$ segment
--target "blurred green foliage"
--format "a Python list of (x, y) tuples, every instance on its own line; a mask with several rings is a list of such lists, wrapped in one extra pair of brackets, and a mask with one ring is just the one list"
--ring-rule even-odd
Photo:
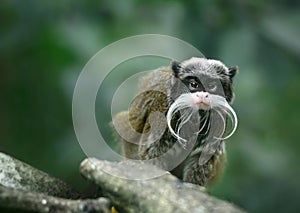
[[(85, 64), (98, 50), (119, 39), (136, 34), (153, 33), (172, 35), (186, 41), (198, 48), (206, 57), (219, 59), (228, 65), (238, 65), (241, 71), (235, 80), (236, 98), (234, 105), (239, 118), (239, 127), (234, 136), (227, 141), (228, 155), (228, 164), (223, 179), (210, 190), (212, 194), (232, 202), (251, 212), (299, 212), (300, 186), (299, 154), (300, 150), (300, 110), (300, 41), (300, 2), (295, 0), (263, 1), (256, 0), (200, 1), (193, 0), (139, 1), (134, 0), (122, 1), (33, 1), (2, 0), (0, 4), (0, 119), (0, 150), (64, 180), (83, 190), (86, 185), (78, 173), (78, 164), (85, 157), (76, 139), (72, 123), (72, 93), (78, 76)], [(97, 106), (108, 106), (106, 99), (99, 98)], [(109, 117), (99, 117), (97, 123), (109, 122)]]

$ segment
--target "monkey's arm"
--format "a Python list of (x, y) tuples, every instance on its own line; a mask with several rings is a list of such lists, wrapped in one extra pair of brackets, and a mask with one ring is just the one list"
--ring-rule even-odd
[(224, 141), (222, 141), (216, 150), (214, 154), (205, 164), (201, 165), (199, 162), (200, 155), (201, 153), (191, 156), (188, 157), (185, 162), (183, 173), (183, 181), (192, 183), (204, 186), (210, 185), (212, 184), (219, 179), (222, 174), (223, 169), (226, 162), (226, 158), (225, 145)]
[[(121, 140), (123, 144), (123, 151), (126, 157), (134, 159), (140, 159), (141, 157), (139, 152), (145, 148), (148, 144), (147, 138), (144, 137), (150, 130), (150, 125), (149, 118), (151, 113), (158, 112), (165, 114), (167, 110), (166, 95), (160, 92), (150, 90), (140, 94), (135, 98), (130, 107), (128, 111), (125, 111), (117, 114), (114, 119), (114, 125), (118, 125), (119, 135)], [(143, 137), (143, 142), (142, 142), (141, 138)]]

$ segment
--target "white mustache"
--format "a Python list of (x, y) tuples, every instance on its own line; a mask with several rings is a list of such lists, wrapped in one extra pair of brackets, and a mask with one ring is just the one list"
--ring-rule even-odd
[[(187, 143), (188, 140), (181, 137), (180, 135), (180, 131), (185, 123), (186, 123), (190, 120), (192, 116), (199, 115), (199, 108), (196, 108), (195, 105), (194, 100), (191, 93), (185, 93), (178, 97), (175, 101), (170, 107), (167, 114), (167, 122), (170, 133), (182, 143), (183, 145)], [(220, 117), (223, 123), (223, 129), (221, 135), (221, 137), (217, 136), (213, 136), (214, 138), (219, 140), (223, 140), (227, 139), (233, 135), (236, 130), (238, 122), (237, 116), (234, 110), (229, 104), (224, 97), (217, 95), (209, 94), (209, 103), (211, 111), (216, 111)], [(227, 136), (223, 137), (226, 129), (226, 121), (225, 114), (229, 117), (233, 127), (231, 131)], [(179, 112), (180, 110), (180, 119), (178, 119), (178, 123), (176, 125), (176, 130), (172, 129), (171, 122), (174, 115)], [(204, 120), (204, 123), (202, 127), (200, 125), (200, 130), (195, 134), (199, 134), (203, 129), (207, 122), (211, 129), (209, 120), (208, 122), (209, 117), (206, 113), (200, 120), (200, 121)]]

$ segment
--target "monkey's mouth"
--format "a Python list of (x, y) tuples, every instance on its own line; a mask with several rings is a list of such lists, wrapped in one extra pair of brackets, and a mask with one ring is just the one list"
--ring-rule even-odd
[(205, 111), (210, 109), (210, 105), (206, 103), (202, 102), (195, 102), (195, 107), (197, 107), (201, 110), (205, 110)]

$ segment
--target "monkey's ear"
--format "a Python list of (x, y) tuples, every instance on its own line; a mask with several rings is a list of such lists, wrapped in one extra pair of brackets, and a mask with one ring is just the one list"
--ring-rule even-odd
[(230, 67), (229, 70), (229, 75), (230, 79), (234, 79), (233, 78), (239, 71), (239, 70), (238, 66), (233, 66), (235, 67)]
[(181, 66), (180, 67), (180, 62), (174, 61), (172, 61), (171, 64), (172, 65), (170, 65), (174, 75), (176, 76), (174, 77), (177, 77), (179, 72), (180, 72)]

